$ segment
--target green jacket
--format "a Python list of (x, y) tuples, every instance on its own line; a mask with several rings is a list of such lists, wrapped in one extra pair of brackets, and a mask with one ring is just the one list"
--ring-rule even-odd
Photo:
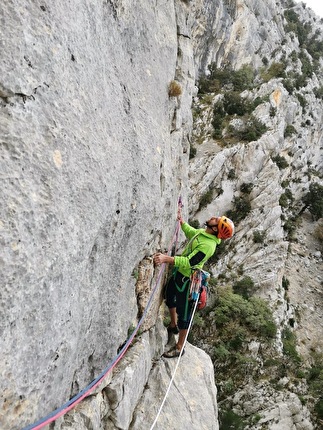
[(195, 269), (202, 269), (204, 264), (214, 253), (217, 245), (221, 244), (221, 240), (214, 235), (209, 234), (205, 232), (205, 229), (196, 229), (192, 227), (187, 223), (183, 223), (181, 227), (186, 237), (190, 240), (183, 252), (181, 256), (174, 256), (174, 265), (182, 275), (189, 277)]

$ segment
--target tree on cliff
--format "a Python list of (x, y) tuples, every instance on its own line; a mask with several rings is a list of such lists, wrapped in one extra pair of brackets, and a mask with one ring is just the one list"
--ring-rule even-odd
[(312, 215), (314, 219), (314, 220), (318, 220), (319, 218), (323, 217), (323, 186), (322, 186), (317, 183), (311, 183), (309, 188), (309, 192), (303, 197), (303, 202), (305, 205), (301, 212), (301, 213), (305, 211), (307, 208)]

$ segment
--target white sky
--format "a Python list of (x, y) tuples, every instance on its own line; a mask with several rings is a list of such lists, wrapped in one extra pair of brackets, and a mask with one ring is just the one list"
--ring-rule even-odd
[(309, 7), (319, 16), (323, 18), (323, 0), (296, 0), (299, 2), (303, 2)]

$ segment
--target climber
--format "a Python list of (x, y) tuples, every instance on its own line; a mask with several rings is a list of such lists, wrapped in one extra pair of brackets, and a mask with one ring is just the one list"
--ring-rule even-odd
[[(216, 246), (220, 244), (222, 239), (227, 239), (232, 237), (234, 233), (234, 225), (232, 221), (225, 216), (217, 217), (211, 217), (205, 224), (206, 228), (202, 229), (195, 229), (184, 221), (179, 210), (177, 218), (185, 235), (189, 240), (181, 256), (174, 257), (160, 253), (154, 254), (154, 263), (158, 265), (164, 263), (168, 263), (174, 266), (172, 275), (166, 286), (166, 304), (169, 309), (171, 321), (167, 329), (168, 333), (168, 343), (173, 334), (179, 334), (177, 344), (162, 356), (167, 358), (178, 357), (184, 344), (189, 326), (192, 307), (192, 301), (189, 300), (190, 286), (190, 275), (197, 269), (202, 269), (203, 265), (215, 252)], [(183, 349), (182, 355), (185, 353)]]

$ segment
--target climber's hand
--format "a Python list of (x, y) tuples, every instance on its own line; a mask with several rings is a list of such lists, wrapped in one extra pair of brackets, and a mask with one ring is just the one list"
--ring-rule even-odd
[(157, 265), (159, 265), (165, 263), (169, 263), (173, 264), (174, 262), (174, 258), (170, 256), (160, 253), (156, 253), (153, 258), (154, 263)]

